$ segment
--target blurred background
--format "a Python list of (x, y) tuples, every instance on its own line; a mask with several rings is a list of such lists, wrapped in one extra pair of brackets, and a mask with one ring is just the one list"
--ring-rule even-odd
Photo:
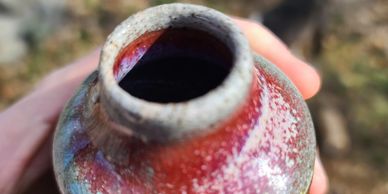
[[(48, 73), (86, 54), (103, 43), (106, 37), (118, 23), (137, 11), (153, 5), (175, 2), (186, 2), (205, 5), (229, 14), (249, 18), (263, 23), (284, 41), (296, 55), (307, 61), (320, 71), (323, 81), (322, 90), (317, 96), (308, 101), (316, 127), (318, 141), (323, 162), (330, 179), (330, 193), (388, 193), (388, 0), (226, 0), (222, 1), (212, 0), (101, 0), (0, 0), (0, 111), (30, 91), (36, 82)], [(52, 172), (48, 172), (42, 178), (32, 185), (27, 193), (58, 193), (55, 186), (49, 187), (40, 183), (54, 183)]]

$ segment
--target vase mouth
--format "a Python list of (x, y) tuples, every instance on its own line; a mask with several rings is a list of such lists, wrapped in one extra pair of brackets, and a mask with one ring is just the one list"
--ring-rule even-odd
[[(130, 17), (119, 25), (110, 35), (102, 48), (99, 66), (99, 74), (100, 100), (104, 109), (112, 121), (123, 126), (119, 128), (124, 133), (136, 135), (144, 140), (157, 141), (168, 141), (212, 131), (218, 125), (229, 118), (246, 101), (253, 79), (253, 58), (247, 40), (239, 29), (230, 18), (219, 12), (202, 6), (195, 5), (174, 3), (159, 6), (147, 9)], [(138, 55), (131, 65), (123, 68), (117, 65), (118, 57), (131, 44), (146, 34), (160, 32), (165, 34), (166, 30), (173, 30), (175, 29), (185, 29), (193, 34), (197, 31), (204, 32), (221, 42), (228, 50), (225, 62), (227, 72), (216, 81), (214, 86), (210, 87), (197, 95), (178, 100), (151, 100), (129, 92), (119, 83), (138, 63), (140, 59), (145, 54)], [(204, 51), (204, 56), (209, 52), (208, 56), (216, 56), (219, 51), (210, 51)], [(207, 50), (203, 46), (198, 48)], [(141, 50), (147, 52), (148, 48)], [(130, 48), (129, 52), (135, 52)], [(155, 43), (151, 41), (150, 45)]]
[(133, 96), (150, 102), (163, 103), (176, 103), (187, 102), (198, 97), (203, 96), (217, 87), (224, 81), (233, 66), (234, 57), (231, 50), (223, 43), (208, 33), (198, 30), (187, 28), (174, 28), (145, 33), (127, 46), (120, 54), (117, 58), (113, 69), (115, 78), (121, 88)]

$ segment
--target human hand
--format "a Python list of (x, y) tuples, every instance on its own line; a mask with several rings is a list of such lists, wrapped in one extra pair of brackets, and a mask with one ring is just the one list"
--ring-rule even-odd
[[(58, 116), (67, 100), (72, 96), (75, 90), (87, 76), (97, 67), (99, 56), (99, 49), (78, 61), (52, 73), (40, 82), (32, 92), (0, 114), (0, 162), (0, 193), (6, 194), (15, 192), (34, 180), (46, 169), (50, 167), (51, 143), (51, 137), (57, 121)], [(305, 99), (309, 98), (316, 94), (320, 86), (320, 80), (318, 75), (314, 69), (292, 55), (285, 45), (264, 27), (256, 23), (241, 19), (235, 18), (235, 22), (239, 25), (246, 35), (254, 51), (271, 61), (276, 65), (289, 77), (299, 90)], [(322, 166), (317, 156), (315, 164), (314, 178), (310, 189), (310, 193), (315, 194), (325, 193), (327, 189), (327, 179)]]

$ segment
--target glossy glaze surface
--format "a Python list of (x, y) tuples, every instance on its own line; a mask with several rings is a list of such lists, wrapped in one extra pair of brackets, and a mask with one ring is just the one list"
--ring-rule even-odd
[(104, 138), (96, 138), (96, 134), (106, 130), (106, 121), (96, 119), (92, 125), (86, 118), (91, 114), (90, 110), (99, 109), (99, 100), (91, 100), (98, 80), (95, 72), (88, 78), (77, 93), (69, 103), (61, 117), (55, 136), (54, 147), (54, 164), (56, 175), (61, 191), (65, 193), (264, 193), (302, 193), (307, 191), (312, 177), (315, 152), (315, 138), (312, 122), (305, 103), (296, 89), (278, 69), (260, 57), (255, 57), (255, 77), (246, 103), (230, 118), (208, 134), (170, 143), (160, 143), (144, 142), (137, 138), (129, 137), (116, 133), (103, 134)]

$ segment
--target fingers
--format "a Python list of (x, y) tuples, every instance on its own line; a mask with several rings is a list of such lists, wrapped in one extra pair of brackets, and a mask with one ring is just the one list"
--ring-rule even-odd
[(16, 188), (16, 183), (28, 184), (32, 179), (31, 174), (37, 175), (44, 170), (44, 166), (36, 167), (35, 162), (49, 163), (47, 155), (36, 155), (40, 148), (49, 138), (57, 118), (65, 103), (79, 86), (82, 80), (97, 67), (98, 59), (98, 50), (84, 58), (51, 74), (43, 80), (33, 92), (16, 103), (0, 114), (0, 130), (2, 134), (0, 137), (0, 156), (7, 156), (0, 159), (0, 166), (8, 170), (4, 171), (0, 171), (0, 193), (9, 193)]
[(253, 50), (264, 57), (269, 60), (280, 68), (290, 79), (294, 83), (301, 93), (305, 99), (307, 99), (315, 95), (318, 91), (320, 87), (320, 79), (318, 73), (309, 65), (295, 57), (281, 41), (273, 34), (269, 30), (262, 26), (257, 23), (241, 19), (235, 18), (235, 22), (238, 24), (245, 34), (248, 39)]
[[(58, 115), (69, 98), (74, 94), (75, 90), (79, 87), (81, 83), (92, 71), (96, 70), (99, 58), (99, 49), (98, 49), (81, 59), (67, 66), (52, 73), (43, 80), (38, 86), (31, 96), (35, 95), (38, 100), (44, 103), (48, 103), (52, 106), (44, 106), (45, 108), (44, 112), (46, 117), (46, 120), (55, 122)], [(36, 106), (31, 108), (37, 108)]]
[(37, 88), (42, 89), (46, 87), (51, 87), (55, 85), (58, 85), (64, 82), (71, 80), (72, 80), (76, 86), (72, 85), (68, 87), (73, 87), (74, 90), (82, 81), (88, 75), (93, 71), (96, 70), (99, 58), (100, 48), (99, 48), (97, 49), (86, 56), (65, 67), (55, 71), (41, 81)]
[(327, 176), (325, 172), (322, 164), (319, 158), (319, 156), (317, 156), (315, 161), (314, 170), (313, 180), (312, 181), (309, 192), (311, 194), (324, 194), (328, 192), (328, 181)]

